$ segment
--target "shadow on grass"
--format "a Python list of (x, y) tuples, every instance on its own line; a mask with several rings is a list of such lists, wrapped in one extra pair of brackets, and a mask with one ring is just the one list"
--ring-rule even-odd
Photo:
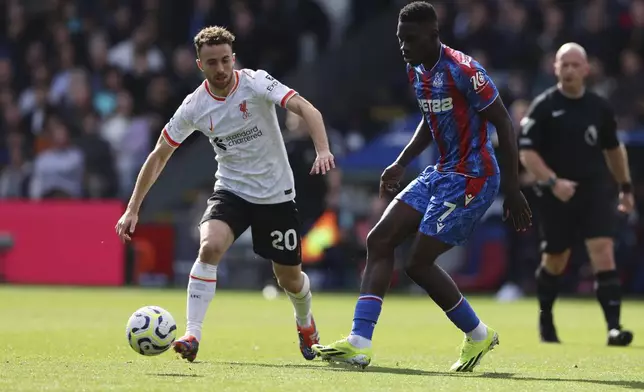
[(644, 381), (626, 380), (602, 380), (547, 377), (523, 377), (514, 373), (460, 373), (428, 371), (423, 370), (398, 367), (392, 367), (370, 366), (363, 370), (353, 366), (334, 363), (330, 363), (326, 366), (315, 365), (311, 364), (276, 364), (262, 363), (240, 362), (218, 362), (224, 365), (248, 367), (280, 368), (321, 370), (324, 371), (347, 372), (374, 373), (379, 373), (401, 375), (426, 376), (461, 377), (466, 377), (496, 379), (502, 379), (521, 382), (522, 381), (573, 382), (620, 387), (629, 389), (644, 390)]
[(149, 373), (148, 375), (152, 376), (163, 377), (168, 377), (187, 378), (196, 378), (203, 377), (202, 375), (192, 374), (172, 373)]

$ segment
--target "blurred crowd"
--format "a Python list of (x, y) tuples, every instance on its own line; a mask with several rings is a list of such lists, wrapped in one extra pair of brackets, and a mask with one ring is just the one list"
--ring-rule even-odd
[[(619, 127), (623, 130), (641, 129), (644, 125), (644, 80), (639, 76), (643, 73), (642, 62), (644, 55), (644, 0), (456, 0), (432, 2), (438, 12), (441, 25), (441, 38), (446, 44), (472, 55), (486, 68), (499, 88), (505, 104), (513, 110), (516, 116), (522, 115), (528, 103), (542, 91), (556, 83), (553, 67), (555, 53), (563, 43), (573, 41), (582, 44), (588, 52), (591, 67), (588, 84), (591, 89), (609, 100), (619, 118)], [(408, 109), (415, 112), (418, 106), (410, 98)]]
[[(213, 24), (228, 25), (237, 36), (235, 49), (240, 67), (264, 68), (280, 79), (296, 68), (302, 59), (323, 55), (335, 36), (330, 8), (323, 0), (197, 0), (187, 1), (51, 0), (33, 1), (7, 0), (3, 15), (6, 21), (0, 40), (0, 104), (3, 114), (0, 129), (0, 198), (16, 197), (43, 198), (51, 197), (96, 198), (128, 197), (137, 172), (162, 127), (186, 94), (190, 93), (201, 81), (190, 40), (201, 27)], [(598, 0), (579, 1), (563, 0), (459, 0), (434, 2), (440, 16), (443, 42), (472, 54), (491, 72), (515, 118), (521, 118), (531, 97), (555, 82), (552, 67), (554, 52), (563, 43), (572, 39), (584, 45), (591, 57), (592, 71), (589, 82), (593, 89), (611, 100), (624, 130), (637, 129), (644, 124), (644, 80), (640, 77), (644, 52), (644, 1)], [(386, 7), (400, 6), (404, 0), (348, 0), (344, 11), (345, 31), (348, 36)], [(351, 132), (372, 136), (372, 125), (351, 128)], [(399, 100), (407, 100), (411, 112), (417, 108), (404, 94)]]
[[(239, 67), (264, 68), (281, 80), (305, 63), (320, 59), (348, 40), (383, 11), (396, 13), (406, 0), (5, 0), (0, 13), (5, 20), (0, 39), (0, 198), (129, 198), (137, 173), (163, 127), (183, 98), (197, 87), (203, 78), (196, 67), (192, 38), (202, 27), (215, 24), (227, 26), (237, 35), (235, 50)], [(518, 129), (520, 121), (533, 97), (555, 83), (552, 64), (557, 47), (568, 41), (577, 41), (587, 49), (591, 65), (589, 87), (609, 100), (617, 114), (620, 129), (627, 131), (644, 129), (644, 83), (642, 64), (644, 57), (644, 0), (433, 0), (439, 16), (444, 43), (472, 55), (485, 66), (494, 79)], [(301, 119), (288, 116), (284, 125), (287, 147), (295, 175), (304, 223), (309, 228), (329, 209), (336, 211), (341, 240), (321, 267), (330, 270), (354, 269), (345, 259), (364, 260), (364, 239), (386, 205), (369, 191), (357, 189), (334, 174), (323, 179), (307, 176), (315, 153)], [(335, 152), (350, 151), (386, 129), (393, 116), (418, 115), (417, 106), (402, 70), (398, 77), (384, 77), (375, 92), (366, 92), (365, 103), (370, 95), (399, 108), (384, 115), (377, 110), (353, 110), (363, 117), (347, 122), (327, 117)], [(631, 154), (632, 172), (636, 179), (644, 176), (638, 154)], [(363, 207), (358, 215), (348, 206), (352, 203)], [(523, 272), (511, 272), (511, 280), (519, 281)]]
[[(102, 198), (127, 197), (133, 186), (136, 174), (165, 124), (181, 101), (200, 84), (201, 76), (196, 66), (192, 38), (204, 26), (215, 24), (229, 26), (237, 36), (235, 47), (239, 67), (263, 68), (280, 78), (295, 67), (303, 51), (321, 52), (329, 43), (329, 25), (327, 17), (314, 0), (304, 0), (296, 2), (277, 0), (256, 1), (230, 0), (161, 1), (157, 0), (116, 1), (108, 0), (50, 0), (34, 1), (12, 0), (5, 2), (3, 31), (0, 40), (0, 104), (2, 111), (0, 130), (0, 198)], [(309, 45), (300, 45), (302, 36), (307, 36)]]
[(590, 88), (610, 101), (618, 116), (620, 130), (640, 129), (644, 123), (644, 83), (641, 78), (644, 49), (644, 2), (640, 0), (600, 0), (572, 1), (540, 0), (519, 2), (511, 1), (498, 1), (496, 7), (486, 7), (483, 2), (454, 2), (460, 5), (469, 3), (467, 7), (446, 7), (442, 13), (454, 15), (444, 19), (443, 35), (457, 47), (468, 52), (490, 70), (497, 84), (502, 86), (504, 101), (518, 112), (522, 112), (526, 102), (556, 82), (552, 65), (556, 50), (565, 42), (573, 41), (585, 46), (590, 59), (591, 71), (588, 82)]

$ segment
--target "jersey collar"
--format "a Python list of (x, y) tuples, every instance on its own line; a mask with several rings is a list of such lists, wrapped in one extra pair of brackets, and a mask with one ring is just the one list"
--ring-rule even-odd
[(227, 97), (222, 97), (216, 95), (212, 93), (209, 87), (208, 81), (204, 79), (204, 86), (209, 95), (214, 99), (218, 101), (223, 102), (227, 99), (226, 98), (232, 95), (232, 94), (237, 88), (239, 84), (239, 71), (235, 70), (234, 69), (235, 83), (233, 87), (230, 91)]

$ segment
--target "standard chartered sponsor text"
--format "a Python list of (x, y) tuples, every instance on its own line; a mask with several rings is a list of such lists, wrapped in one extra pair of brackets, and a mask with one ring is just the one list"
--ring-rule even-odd
[(253, 127), (253, 128), (239, 132), (235, 134), (226, 137), (225, 139), (227, 146), (231, 147), (237, 145), (246, 143), (258, 138), (262, 136), (262, 132), (257, 126)]

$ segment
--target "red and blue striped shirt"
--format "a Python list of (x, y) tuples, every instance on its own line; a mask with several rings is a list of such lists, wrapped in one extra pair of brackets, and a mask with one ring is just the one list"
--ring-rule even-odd
[(431, 70), (426, 70), (423, 65), (415, 66), (407, 65), (409, 79), (414, 88), (421, 111), (431, 130), (440, 155), (436, 170), (443, 172), (453, 172), (474, 177), (483, 177), (499, 174), (499, 169), (490, 137), (493, 126), (479, 113), (493, 103), (498, 98), (498, 90), (482, 66), (472, 58), (443, 44), (438, 61)]

